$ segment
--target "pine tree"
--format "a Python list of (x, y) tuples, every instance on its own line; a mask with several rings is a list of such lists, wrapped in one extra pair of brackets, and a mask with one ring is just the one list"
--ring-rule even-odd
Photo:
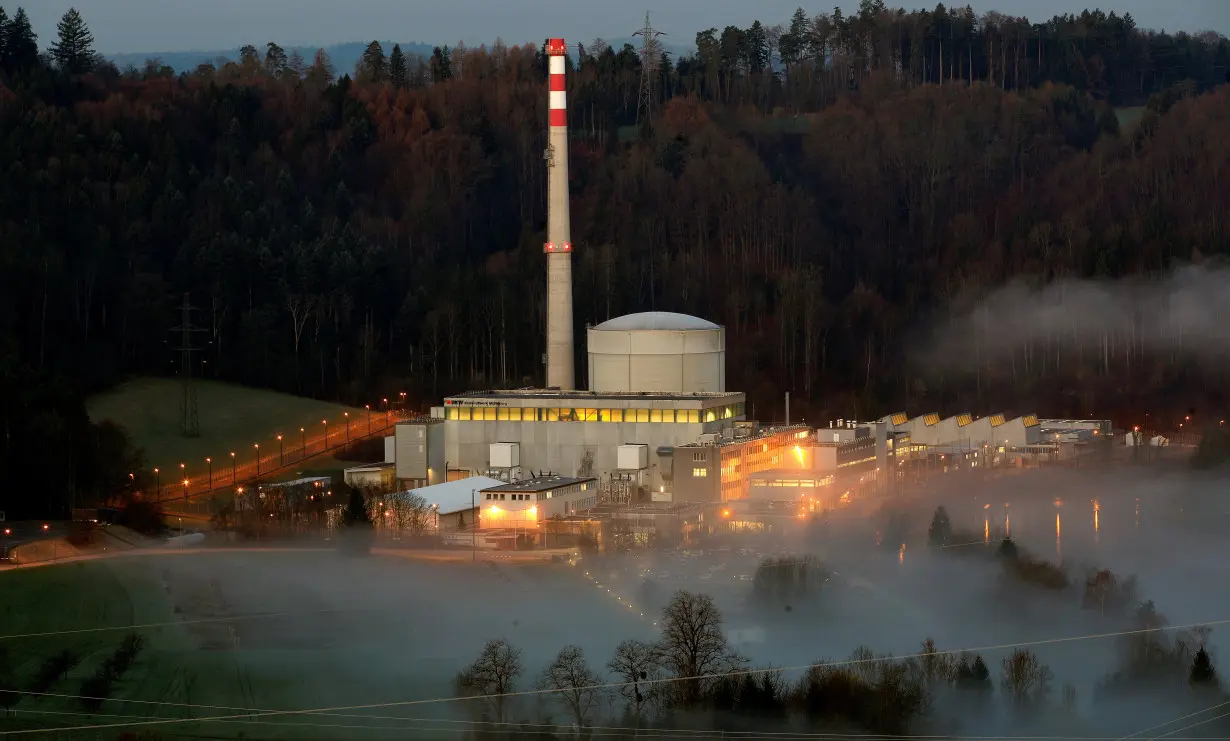
[(408, 70), (405, 56), (399, 45), (395, 44), (389, 58), (389, 80), (396, 89), (403, 89), (407, 86), (408, 78)]
[(350, 494), (344, 516), (345, 524), (349, 527), (365, 527), (371, 525), (371, 521), (366, 505), (365, 498), (362, 492), (356, 488), (352, 488)]
[(286, 53), (279, 45), (273, 42), (268, 42), (264, 63), (266, 71), (273, 77), (278, 78), (283, 77), (286, 71), (288, 62)]
[(1215, 688), (1219, 683), (1218, 677), (1210, 656), (1205, 647), (1201, 646), (1195, 654), (1189, 675), (1189, 682), (1192, 686)]
[(9, 73), (24, 71), (35, 67), (39, 62), (39, 53), (36, 35), (33, 31), (31, 24), (24, 8), (19, 7), (12, 18), (4, 28), (4, 49), (5, 57), (2, 61), (3, 68)]
[(356, 73), (356, 78), (361, 81), (368, 82), (383, 82), (386, 78), (386, 62), (382, 46), (377, 40), (373, 40), (366, 48), (357, 66)]
[(932, 522), (929, 528), (928, 537), (930, 545), (937, 547), (948, 545), (952, 534), (952, 527), (950, 519), (944, 507), (940, 506), (935, 511)]
[(83, 74), (89, 72), (95, 65), (94, 39), (80, 13), (74, 8), (70, 8), (63, 16), (57, 26), (58, 40), (51, 45), (50, 54), (60, 68), (70, 74)]
[(0, 6), (0, 70), (6, 69), (7, 47), (7, 39), (9, 22), (7, 14), (2, 6)]
[(434, 47), (430, 62), (431, 78), (433, 83), (439, 83), (451, 78), (452, 74), (451, 65), (451, 53), (448, 47)]

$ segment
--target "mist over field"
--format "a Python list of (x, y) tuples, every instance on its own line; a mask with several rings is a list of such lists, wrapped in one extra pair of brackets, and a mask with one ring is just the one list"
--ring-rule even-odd
[[(396, 703), (455, 696), (454, 679), (489, 639), (502, 638), (523, 652), (524, 672), (513, 689), (533, 690), (542, 670), (565, 645), (576, 644), (605, 681), (615, 681), (604, 667), (623, 639), (655, 640), (660, 609), (678, 588), (711, 595), (724, 615), (726, 635), (753, 667), (782, 666), (791, 680), (810, 662), (845, 659), (860, 645), (901, 656), (913, 655), (929, 636), (940, 651), (978, 649), (998, 689), (989, 710), (974, 714), (956, 694), (940, 694), (921, 725), (941, 723), (964, 734), (1025, 733), (1029, 724), (1008, 713), (999, 692), (1000, 662), (1015, 644), (1128, 630), (1131, 619), (1080, 609), (1086, 568), (1109, 568), (1120, 578), (1137, 576), (1140, 601), (1151, 600), (1173, 626), (1230, 619), (1230, 594), (1221, 588), (1230, 573), (1230, 545), (1222, 536), (1229, 508), (1217, 494), (1226, 484), (1181, 475), (1047, 471), (1004, 476), (988, 481), (964, 479), (939, 495), (882, 511), (845, 511), (787, 535), (723, 537), (704, 554), (642, 553), (587, 558), (575, 566), (495, 562), (442, 562), (398, 557), (346, 558), (330, 552), (204, 553), (190, 557), (117, 559), (105, 563), (150, 610), (168, 600), (179, 619), (288, 612), (269, 618), (188, 625), (161, 633), (150, 659), (201, 676), (190, 702), (267, 709), (298, 709), (393, 703), (385, 708), (339, 712), (406, 718), (474, 718), (474, 701), (400, 705)], [(1078, 716), (1063, 728), (1098, 735), (1125, 735), (1201, 708), (1154, 694), (1148, 702), (1092, 703), (1095, 688), (1122, 658), (1122, 638), (1107, 637), (1030, 646), (1054, 672), (1049, 701), (1056, 706), (1065, 683), (1076, 687)], [(751, 574), (762, 557), (776, 555), (819, 555), (835, 575), (818, 600), (789, 605), (765, 605), (752, 598)], [(1032, 557), (1066, 565), (1073, 587), (1059, 593), (1013, 580), (991, 552), (1006, 532)], [(959, 541), (944, 550), (927, 547), (927, 528), (937, 504), (946, 506)], [(510, 715), (531, 720), (554, 699), (517, 699)], [(1209, 642), (1216, 663), (1228, 626), (1214, 625)], [(206, 671), (238, 682), (206, 683)], [(603, 714), (618, 718), (618, 706), (603, 704)]]

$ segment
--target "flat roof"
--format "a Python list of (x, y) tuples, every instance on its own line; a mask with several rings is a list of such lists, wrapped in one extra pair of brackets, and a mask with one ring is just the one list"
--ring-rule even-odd
[(607, 399), (623, 401), (634, 400), (661, 401), (720, 399), (728, 398), (744, 397), (744, 392), (596, 392), (581, 390), (540, 389), (527, 389), (469, 391), (444, 398), (446, 406), (455, 400), (484, 399), (508, 399), (581, 400), (592, 401)]
[(488, 487), (480, 490), (484, 492), (544, 492), (578, 484), (592, 482), (597, 479), (590, 477), (582, 477), (578, 478), (568, 477), (541, 477), (518, 482)]
[[(719, 433), (707, 433), (714, 435), (718, 435), (719, 439), (709, 442), (702, 442), (698, 441), (675, 446), (676, 449), (683, 448), (712, 447), (723, 447), (757, 441), (776, 434), (787, 432), (810, 431), (812, 428), (805, 424), (787, 426), (759, 428), (754, 434), (729, 438), (721, 437)], [(808, 441), (812, 440), (809, 435)]]
[(502, 483), (496, 479), (480, 476), (466, 478), (415, 489), (405, 492), (422, 496), (428, 504), (436, 506), (439, 514), (448, 514), (468, 510), (477, 506), (475, 492)]
[(387, 469), (395, 467), (395, 462), (388, 461), (390, 462), (381, 462), (359, 465), (345, 468), (344, 472), (361, 471), (370, 471)]

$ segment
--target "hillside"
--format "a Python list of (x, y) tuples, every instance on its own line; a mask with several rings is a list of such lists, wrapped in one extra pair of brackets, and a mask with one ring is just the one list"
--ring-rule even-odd
[(282, 434), (287, 448), (299, 445), (300, 427), (319, 435), (323, 418), (336, 427), (347, 411), (359, 420), (366, 410), (209, 380), (197, 383), (200, 436), (190, 438), (180, 432), (182, 387), (176, 379), (143, 378), (125, 383), (115, 389), (91, 398), (86, 406), (93, 422), (110, 421), (122, 427), (145, 455), (146, 467), (151, 470), (156, 466), (167, 473), (164, 484), (177, 478), (180, 463), (186, 463), (187, 473), (196, 479), (206, 468), (205, 457), (213, 457), (218, 467), (229, 466), (229, 453), (237, 450), (244, 463), (251, 459), (254, 444), (260, 444), (265, 452), (277, 451), (276, 435)]
[[(1131, 322), (1094, 334), (1063, 330), (1007, 339), (992, 320), (940, 365), (926, 357), (985, 296), (1006, 285), (1038, 286), (1060, 280), (1133, 281), (1230, 253), (1226, 212), (1230, 147), (1218, 133), (1230, 126), (1230, 43), (1223, 37), (1142, 33), (1125, 17), (1093, 11), (1036, 22), (963, 10), (878, 13), (871, 2), (862, 16), (800, 14), (771, 34), (767, 22), (698, 33), (696, 54), (673, 59), (658, 76), (652, 127), (624, 141), (617, 134), (636, 123), (641, 64), (634, 53), (608, 49), (574, 59), (568, 75), (576, 332), (618, 314), (653, 309), (698, 314), (728, 327), (728, 387), (746, 391), (761, 420), (779, 420), (782, 392), (790, 390), (795, 414), (806, 419), (860, 418), (892, 409), (1035, 410), (1055, 416), (1112, 416), (1214, 403), (1230, 384), (1225, 364), (1208, 362), (1200, 342), (1141, 340)], [(299, 71), (275, 54), (170, 78), (160, 69), (119, 75), (87, 55), (62, 56), (52, 68), (21, 44), (0, 72), (0, 329), (0, 413), (23, 429), (0, 449), (0, 473), (46, 470), (48, 497), (63, 501), (74, 487), (105, 490), (122, 481), (84, 417), (83, 396), (129, 377), (173, 374), (168, 334), (185, 291), (209, 332), (198, 370), (206, 379), (358, 404), (403, 388), (416, 409), (463, 388), (541, 384), (546, 64), (535, 43), (459, 50), (411, 65), (376, 47), (352, 78), (321, 62)], [(1005, 311), (1009, 317), (1067, 316), (1060, 293), (1049, 306), (1027, 295)], [(1139, 120), (1121, 128), (1115, 109), (1143, 106)]]

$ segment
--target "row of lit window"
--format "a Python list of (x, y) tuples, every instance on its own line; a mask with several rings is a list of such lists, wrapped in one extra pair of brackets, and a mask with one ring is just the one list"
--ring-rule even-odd
[(876, 461), (876, 456), (872, 456), (864, 459), (849, 461), (838, 464), (838, 468), (846, 467), (870, 463)]
[(464, 421), (573, 422), (670, 423), (694, 424), (729, 419), (744, 415), (744, 403), (702, 410), (566, 408), (479, 407), (451, 406), (446, 408), (446, 419)]
[(765, 481), (757, 484), (758, 487), (796, 487), (811, 488), (827, 486), (833, 484), (835, 480), (835, 476), (827, 476), (820, 479), (780, 480)]

